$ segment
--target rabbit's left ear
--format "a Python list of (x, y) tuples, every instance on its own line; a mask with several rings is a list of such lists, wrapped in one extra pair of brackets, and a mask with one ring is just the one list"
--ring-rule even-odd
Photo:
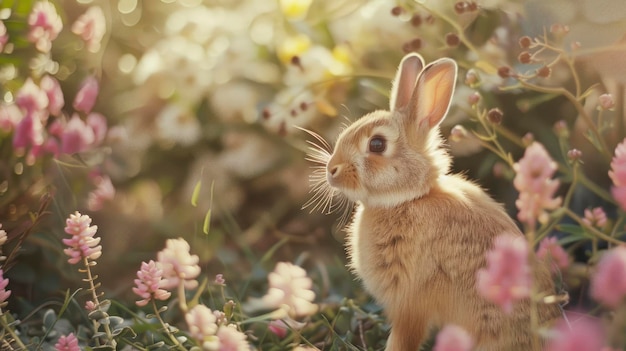
[(448, 111), (455, 88), (457, 73), (457, 65), (454, 60), (447, 58), (441, 58), (427, 65), (423, 70), (418, 79), (410, 104), (412, 110), (410, 113), (420, 126), (424, 123), (428, 123), (429, 129), (439, 125), (446, 115)]
[(393, 83), (393, 87), (390, 96), (390, 111), (393, 111), (407, 107), (410, 102), (415, 89), (417, 79), (424, 66), (424, 59), (418, 54), (412, 53), (405, 56), (400, 63)]

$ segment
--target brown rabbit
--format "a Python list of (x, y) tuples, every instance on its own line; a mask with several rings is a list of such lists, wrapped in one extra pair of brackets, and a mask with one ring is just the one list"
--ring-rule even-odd
[[(418, 54), (409, 54), (402, 60), (395, 79), (390, 101), (390, 111), (376, 111), (364, 116), (341, 133), (324, 169), (325, 179), (332, 188), (358, 204), (352, 223), (348, 227), (347, 249), (351, 267), (362, 280), (366, 288), (384, 308), (392, 327), (386, 351), (415, 351), (426, 339), (431, 329), (450, 324), (460, 325), (473, 336), (478, 350), (499, 351), (508, 350), (537, 350), (532, 340), (538, 335), (531, 327), (529, 299), (519, 301), (509, 315), (479, 295), (476, 288), (477, 271), (486, 265), (486, 254), (493, 246), (494, 238), (508, 232), (525, 240), (516, 225), (499, 205), (480, 188), (460, 175), (449, 174), (450, 158), (443, 148), (438, 126), (447, 113), (454, 90), (457, 73), (457, 64), (449, 58), (439, 59), (424, 67), (424, 60)], [(535, 291), (551, 296), (555, 291), (548, 268), (538, 262), (534, 272)], [(559, 306), (538, 303), (539, 324), (544, 325), (562, 315)]]

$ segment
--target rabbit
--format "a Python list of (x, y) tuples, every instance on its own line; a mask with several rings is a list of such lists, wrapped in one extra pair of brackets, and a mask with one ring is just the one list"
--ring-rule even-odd
[[(449, 173), (451, 160), (443, 146), (438, 126), (447, 114), (455, 88), (457, 66), (454, 60), (444, 57), (426, 65), (419, 54), (412, 53), (403, 58), (397, 71), (390, 97), (390, 111), (374, 111), (357, 120), (340, 133), (332, 153), (316, 158), (327, 162), (320, 167), (330, 188), (356, 203), (356, 209), (347, 228), (346, 249), (350, 267), (362, 281), (365, 288), (382, 306), (391, 325), (391, 331), (386, 347), (386, 351), (416, 351), (434, 329), (449, 324), (461, 326), (474, 338), (476, 350), (496, 351), (509, 350), (537, 351), (536, 330), (531, 330), (530, 299), (519, 300), (511, 313), (506, 313), (498, 306), (480, 296), (476, 288), (477, 271), (486, 266), (486, 253), (493, 248), (494, 238), (506, 232), (525, 240), (518, 227), (499, 204), (478, 186), (461, 175)], [(533, 281), (538, 294), (553, 295), (555, 290), (549, 267), (538, 260), (533, 268)], [(555, 304), (537, 303), (538, 322), (543, 326), (561, 316), (561, 307)]]

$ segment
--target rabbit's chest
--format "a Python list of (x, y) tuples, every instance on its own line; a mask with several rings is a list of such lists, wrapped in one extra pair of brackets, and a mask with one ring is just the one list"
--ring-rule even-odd
[(425, 285), (433, 264), (427, 251), (424, 243), (420, 242), (421, 238), (399, 228), (367, 215), (367, 213), (357, 212), (348, 244), (350, 253), (352, 267), (362, 280), (367, 290), (379, 300), (384, 303), (390, 300), (400, 292), (409, 289), (414, 293), (415, 289)]

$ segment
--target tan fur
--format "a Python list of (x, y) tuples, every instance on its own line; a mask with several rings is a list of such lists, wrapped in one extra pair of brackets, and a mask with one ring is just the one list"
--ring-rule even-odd
[[(327, 164), (328, 183), (359, 204), (349, 228), (347, 247), (351, 267), (362, 280), (365, 287), (385, 309), (393, 328), (387, 346), (388, 351), (415, 351), (428, 335), (429, 329), (455, 323), (464, 328), (474, 337), (478, 349), (487, 351), (514, 350), (533, 351), (532, 340), (536, 335), (531, 329), (529, 299), (517, 303), (512, 313), (506, 314), (499, 307), (479, 296), (476, 287), (477, 271), (486, 265), (486, 254), (493, 246), (493, 238), (504, 233), (522, 236), (517, 227), (501, 207), (476, 185), (460, 176), (448, 174), (450, 158), (442, 148), (437, 125), (445, 116), (454, 88), (456, 65), (449, 59), (441, 60), (425, 67), (419, 77), (404, 77), (403, 73), (413, 74), (423, 60), (412, 55), (403, 60), (396, 78), (391, 112), (377, 111), (365, 116), (353, 124), (340, 135), (333, 154)], [(534, 282), (539, 293), (554, 294), (554, 289), (549, 270), (538, 263), (534, 272)], [(560, 316), (559, 306), (538, 304), (539, 323), (543, 325)], [(368, 141), (376, 135), (385, 137), (388, 148), (381, 154), (368, 152)]]

